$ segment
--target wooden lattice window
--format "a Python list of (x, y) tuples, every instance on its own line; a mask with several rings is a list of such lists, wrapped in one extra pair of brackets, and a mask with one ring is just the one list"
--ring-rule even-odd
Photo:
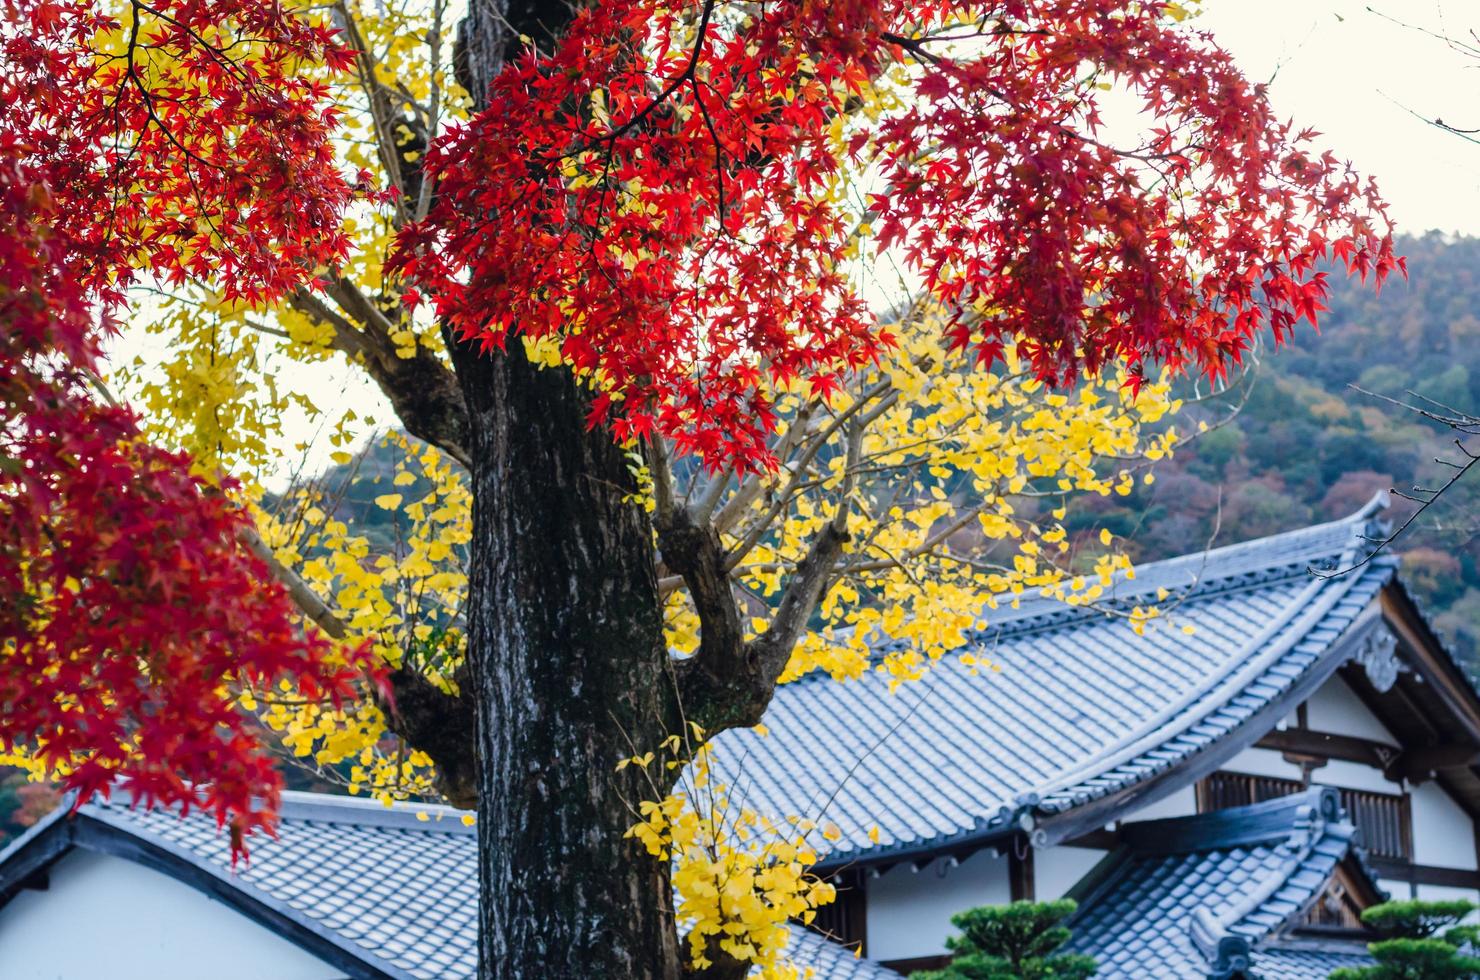
[(1340, 789), (1342, 804), (1353, 821), (1361, 830), (1361, 841), (1368, 854), (1375, 857), (1388, 858), (1411, 862), (1413, 858), (1412, 825), (1410, 797), (1403, 795)]
[(819, 908), (809, 927), (851, 950), (860, 950), (866, 939), (866, 895), (862, 873), (851, 872), (837, 875), (831, 880), (836, 889), (836, 896), (834, 901)]
[(1279, 778), (1227, 772), (1217, 772), (1203, 780), (1197, 785), (1197, 803), (1199, 812), (1208, 812), (1250, 805), (1295, 794), (1303, 790), (1304, 786), (1299, 781)]
[[(1411, 862), (1413, 851), (1410, 801), (1406, 795), (1338, 788), (1342, 805), (1348, 816), (1360, 830), (1362, 845), (1370, 856)], [(1306, 788), (1300, 781), (1271, 777), (1219, 771), (1197, 784), (1197, 805), (1200, 813), (1248, 805), (1297, 793)]]

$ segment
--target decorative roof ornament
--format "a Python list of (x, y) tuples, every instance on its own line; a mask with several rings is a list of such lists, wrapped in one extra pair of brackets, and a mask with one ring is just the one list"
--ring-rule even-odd
[(1189, 917), (1187, 925), (1188, 935), (1193, 944), (1203, 955), (1207, 961), (1207, 980), (1231, 980), (1249, 975), (1253, 958), (1249, 939), (1226, 931), (1222, 922), (1205, 906), (1199, 906)]
[(1353, 659), (1363, 667), (1369, 681), (1379, 693), (1386, 692), (1394, 686), (1400, 673), (1408, 669), (1397, 655), (1397, 638), (1385, 625), (1378, 623), (1364, 637)]

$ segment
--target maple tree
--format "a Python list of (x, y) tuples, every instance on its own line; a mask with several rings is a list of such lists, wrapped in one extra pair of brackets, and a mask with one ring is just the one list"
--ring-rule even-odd
[[(231, 822), (234, 840), (269, 820), (279, 780), (269, 755), (222, 689), (231, 678), (261, 682), (286, 677), (315, 696), (350, 697), (360, 657), (298, 630), (296, 611), (238, 539), (251, 525), (237, 504), (189, 472), (186, 458), (144, 442), (132, 412), (94, 397), (99, 342), (137, 265), (169, 278), (220, 270), (233, 292), (252, 297), (273, 291), (306, 259), (326, 260), (344, 249), (332, 215), (351, 194), (326, 151), (329, 126), (318, 89), (297, 80), (290, 68), (296, 60), (336, 54), (326, 30), (250, 4), (161, 4), (156, 28), (143, 38), (136, 22), (112, 56), (102, 38), (123, 28), (84, 5), (21, 3), (8, 6), (3, 36), (7, 116), (0, 184), (5, 229), (0, 249), (5, 356), (0, 368), (0, 524), (5, 542), (0, 575), (6, 595), (0, 679), (4, 742), (23, 747), (85, 797), (119, 779), (143, 803), (209, 807)], [(251, 62), (229, 63), (199, 34), (237, 17), (244, 36), (261, 35), (261, 51)], [(244, 171), (271, 166), (285, 192), (304, 192), (317, 202), (306, 208), (270, 198), (255, 206), (260, 190)], [(178, 80), (146, 66), (149, 60), (174, 62)], [(175, 81), (196, 78), (206, 91), (194, 97)]]
[[(842, 680), (876, 668), (907, 684), (962, 641), (994, 603), (1033, 591), (1093, 605), (1125, 564), (1108, 539), (1072, 542), (1059, 522), (1073, 493), (1123, 493), (1177, 443), (1169, 378), (1182, 370), (1222, 377), (1264, 327), (1281, 337), (1320, 310), (1323, 258), (1380, 279), (1398, 264), (1377, 192), (1283, 121), (1178, 6), (1117, 0), (692, 4), (637, 0), (586, 7), (471, 2), (454, 43), (447, 4), (293, 11), (263, 0), (119, 5), (24, 0), (7, 11), (5, 96), (34, 110), (6, 123), (5, 363), (4, 567), (19, 603), (7, 618), (1, 734), (15, 761), (90, 791), (116, 778), (151, 801), (214, 806), (241, 831), (270, 821), (274, 779), (249, 720), (279, 729), (288, 747), (379, 795), (435, 792), (478, 811), (483, 896), (481, 954), (486, 975), (741, 976), (753, 963), (784, 977), (786, 923), (829, 899), (829, 886), (808, 877), (808, 815), (716, 817), (707, 740), (727, 728), (757, 724), (777, 683), (820, 669)], [(311, 482), (265, 496), (281, 423), (295, 409), (325, 413), (337, 456), (370, 421), (289, 388), (280, 357), (325, 366), (342, 357), (375, 382), (404, 428), (394, 484), (375, 502), (395, 518), (395, 546), (380, 555), (334, 515), (335, 488)], [(97, 378), (99, 345), (122, 310), (169, 343), (164, 363), (114, 371), (144, 413), (112, 406)], [(1099, 118), (1117, 97), (1137, 110), (1129, 137)], [(1103, 606), (1140, 631), (1158, 610)]]

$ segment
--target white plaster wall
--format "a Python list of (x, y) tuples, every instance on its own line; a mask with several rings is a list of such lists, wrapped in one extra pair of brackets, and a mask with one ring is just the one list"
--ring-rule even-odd
[(1480, 899), (1480, 891), (1438, 885), (1420, 884), (1417, 888), (1419, 899), (1426, 901), (1467, 900), (1474, 902)]
[(52, 866), (48, 891), (24, 890), (0, 910), (0, 978), (16, 980), (193, 980), (208, 976), (215, 980), (328, 980), (345, 976), (324, 962), (235, 911), (171, 877), (125, 859), (76, 850)]
[(1037, 850), (1034, 855), (1035, 888), (1035, 900), (1046, 901), (1060, 898), (1104, 858), (1108, 852), (1103, 850), (1065, 846), (1057, 846)]
[(1335, 675), (1307, 700), (1307, 723), (1309, 728), (1316, 731), (1364, 738), (1396, 746), (1398, 741), (1365, 706), (1341, 677)]
[(1390, 794), (1401, 794), (1405, 788), (1403, 782), (1386, 778), (1381, 770), (1355, 762), (1344, 760), (1331, 760), (1325, 765), (1312, 771), (1312, 780), (1315, 784)]
[(1381, 889), (1386, 892), (1389, 900), (1395, 901), (1406, 900), (1415, 897), (1410, 883), (1402, 881), (1385, 879), (1378, 879), (1378, 884)]
[(1286, 779), (1301, 779), (1300, 767), (1285, 761), (1277, 750), (1258, 748), (1248, 748), (1236, 755), (1220, 768), (1225, 771)]
[(1427, 782), (1411, 788), (1412, 798), (1411, 804), (1415, 863), (1445, 867), (1469, 869), (1476, 869), (1475, 832), (1473, 823), (1460, 806), (1435, 782)]
[(915, 873), (909, 864), (896, 866), (867, 884), (867, 955), (874, 959), (890, 960), (929, 956), (946, 952), (945, 939), (956, 932), (950, 924), (950, 916), (976, 906), (1010, 902), (1008, 860), (984, 849), (952, 869), (939, 859)]
[(1195, 787), (1190, 785), (1148, 805), (1133, 811), (1126, 822), (1189, 816), (1197, 814), (1196, 794)]

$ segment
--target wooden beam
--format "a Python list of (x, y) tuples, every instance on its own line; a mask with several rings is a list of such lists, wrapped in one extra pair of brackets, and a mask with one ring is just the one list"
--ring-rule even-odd
[(880, 963), (885, 968), (906, 976), (915, 971), (941, 969), (949, 965), (952, 957), (944, 953), (939, 955), (887, 961)]
[(1402, 754), (1399, 748), (1369, 739), (1305, 729), (1270, 730), (1253, 744), (1258, 747), (1320, 758), (1350, 761), (1385, 770)]
[[(1063, 842), (1063, 846), (1068, 846), (1109, 851), (1113, 850), (1120, 844), (1120, 834), (1118, 830), (1108, 830), (1104, 828), (1100, 828)], [(1480, 832), (1479, 826), (1476, 832)]]
[(1438, 692), (1472, 739), (1480, 741), (1480, 700), (1445, 650), (1441, 648), (1419, 616), (1411, 600), (1397, 583), (1393, 582), (1383, 588), (1378, 596), (1388, 625), (1404, 642), (1413, 664), (1428, 683)]
[(1010, 901), (1035, 901), (1034, 849), (1025, 837), (1020, 835), (1012, 840), (1008, 853), (1008, 868)]
[(1416, 864), (1384, 858), (1369, 858), (1369, 863), (1381, 878), (1422, 885), (1433, 885), (1480, 890), (1480, 871)]
[(1404, 751), (1398, 759), (1395, 767), (1398, 774), (1411, 782), (1421, 782), (1444, 770), (1465, 768), (1480, 762), (1480, 745), (1465, 743), (1452, 743), (1425, 747), (1417, 747)]
[(1400, 750), (1380, 742), (1362, 738), (1303, 729), (1272, 730), (1255, 742), (1255, 746), (1301, 756), (1350, 761), (1380, 769), (1390, 779), (1423, 782), (1439, 772), (1480, 764), (1480, 745), (1468, 743), (1448, 743)]

